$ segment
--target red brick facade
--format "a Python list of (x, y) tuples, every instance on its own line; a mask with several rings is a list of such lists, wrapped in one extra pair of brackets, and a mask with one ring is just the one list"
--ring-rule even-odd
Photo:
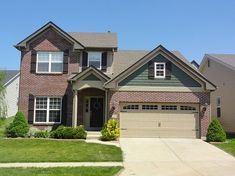
[(132, 91), (134, 92), (127, 91), (123, 92), (125, 91), (119, 92), (111, 91), (109, 94), (109, 115), (112, 116), (112, 114), (118, 114), (120, 110), (119, 109), (119, 104), (122, 102), (145, 102), (166, 103), (196, 103), (200, 104), (200, 108), (202, 111), (202, 109), (206, 104), (207, 106), (206, 111), (200, 115), (201, 121), (201, 132), (202, 136), (205, 136), (210, 120), (210, 93), (197, 92), (193, 93), (185, 92), (140, 92)]
[[(76, 53), (72, 51), (72, 45), (53, 30), (49, 28), (47, 31), (40, 35), (29, 44), (29, 49), (26, 51), (22, 51), (21, 61), (20, 82), (19, 108), (19, 110), (23, 112), (28, 118), (29, 94), (36, 96), (63, 96), (67, 93), (67, 115), (68, 119), (67, 123), (69, 124), (71, 123), (72, 109), (72, 94), (71, 87), (67, 80), (69, 76), (72, 72), (78, 72), (79, 64), (79, 54), (77, 51)], [(69, 62), (68, 67), (68, 74), (42, 74), (30, 73), (31, 59), (31, 53), (32, 49), (39, 51), (63, 51), (67, 49), (70, 49), (68, 61)]]

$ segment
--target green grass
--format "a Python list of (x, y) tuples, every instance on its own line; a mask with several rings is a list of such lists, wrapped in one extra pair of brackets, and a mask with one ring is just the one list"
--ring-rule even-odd
[(0, 139), (0, 162), (93, 162), (118, 161), (122, 161), (122, 152), (120, 148), (115, 146), (98, 144), (92, 143), (87, 143), (83, 141), (54, 140), (40, 139)]
[(6, 127), (10, 125), (9, 124), (13, 121), (14, 117), (15, 116), (7, 118), (4, 120), (0, 119), (0, 138), (5, 137), (5, 133), (4, 135), (5, 129)]
[(235, 156), (235, 135), (233, 134), (227, 134), (227, 139), (226, 143), (222, 143), (214, 144), (214, 145), (228, 153), (234, 156)]
[(0, 171), (0, 176), (46, 176), (112, 176), (116, 174), (120, 171), (121, 167), (58, 167), (56, 168), (1, 168)]

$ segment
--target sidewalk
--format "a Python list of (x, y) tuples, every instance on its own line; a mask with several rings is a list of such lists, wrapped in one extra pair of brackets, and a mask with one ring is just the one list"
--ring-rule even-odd
[(0, 163), (0, 168), (4, 168), (21, 167), (39, 167), (43, 168), (52, 167), (79, 167), (84, 166), (89, 167), (87, 166), (94, 167), (105, 167), (118, 166), (122, 166), (123, 168), (123, 163), (121, 162), (41, 162), (39, 163)]

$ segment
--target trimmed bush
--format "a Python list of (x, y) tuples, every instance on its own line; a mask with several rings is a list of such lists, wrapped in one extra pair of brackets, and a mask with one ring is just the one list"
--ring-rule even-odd
[(87, 134), (83, 126), (79, 126), (76, 128), (71, 127), (67, 127), (60, 125), (62, 126), (60, 126), (55, 130), (51, 132), (50, 136), (51, 138), (64, 139), (86, 139)]
[(120, 135), (119, 123), (118, 120), (114, 119), (109, 119), (107, 123), (106, 123), (101, 131), (102, 137), (101, 135), (101, 140), (105, 141), (116, 140)]
[(48, 138), (50, 135), (51, 134), (47, 131), (37, 131), (36, 133), (35, 131), (34, 137), (37, 138)]
[(226, 139), (226, 134), (221, 124), (217, 118), (216, 118), (214, 119), (213, 119), (208, 128), (207, 134), (206, 138), (207, 136), (207, 141), (210, 142), (224, 142)]
[(27, 136), (28, 130), (29, 132), (29, 127), (24, 115), (23, 112), (17, 112), (13, 121), (9, 126), (9, 127), (6, 128), (6, 133), (7, 137), (23, 137)]

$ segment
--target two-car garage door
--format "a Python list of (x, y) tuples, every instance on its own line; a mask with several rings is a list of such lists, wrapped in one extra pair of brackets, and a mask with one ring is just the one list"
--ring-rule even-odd
[(199, 107), (198, 104), (156, 104), (150, 103), (152, 104), (136, 103), (122, 103), (121, 106), (120, 119), (121, 137), (137, 137), (135, 138), (142, 137), (170, 137), (175, 138), (173, 137), (190, 138), (198, 138), (199, 134), (199, 122), (198, 111)]

